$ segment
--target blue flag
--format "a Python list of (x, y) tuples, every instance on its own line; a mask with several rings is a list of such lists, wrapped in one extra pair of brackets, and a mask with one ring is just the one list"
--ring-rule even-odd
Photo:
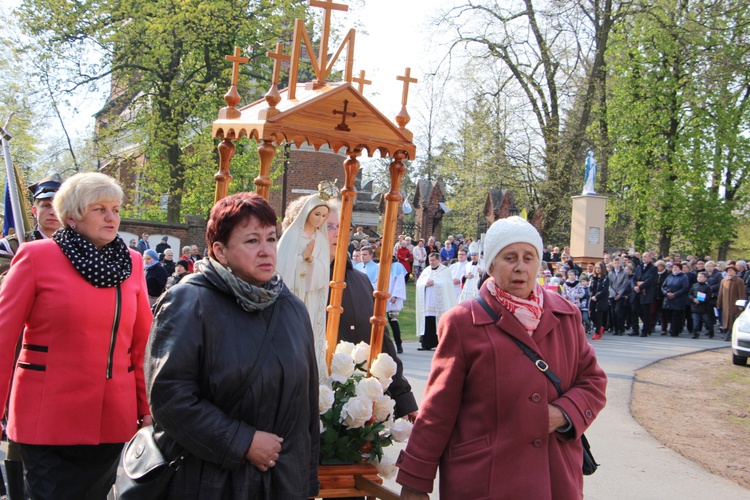
[(7, 236), (10, 229), (15, 227), (12, 206), (9, 188), (9, 184), (6, 179), (5, 187), (4, 200), (4, 220), (2, 233), (3, 237)]

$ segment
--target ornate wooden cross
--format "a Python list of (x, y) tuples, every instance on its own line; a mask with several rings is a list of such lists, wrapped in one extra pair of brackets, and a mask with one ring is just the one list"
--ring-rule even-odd
[(359, 77), (356, 77), (352, 78), (352, 81), (358, 83), (358, 92), (363, 93), (364, 86), (372, 84), (372, 81), (368, 80), (365, 79), (365, 70), (361, 70), (360, 73)]
[(331, 15), (331, 10), (348, 11), (348, 5), (333, 3), (333, 0), (308, 0), (310, 6), (322, 8), (325, 10), (323, 26), (322, 26), (320, 47), (319, 52), (319, 64), (321, 69), (325, 69), (327, 65), (328, 45), (330, 33)]
[(267, 52), (267, 56), (274, 60), (273, 72), (272, 81), (272, 85), (278, 85), (282, 61), (289, 61), (291, 57), (283, 54), (283, 43), (279, 42), (278, 41), (275, 52)]
[(249, 62), (249, 59), (244, 57), (240, 57), (241, 48), (236, 46), (234, 50), (234, 55), (226, 55), (225, 59), (233, 63), (231, 85), (237, 86), (239, 74), (240, 64), (244, 64)]
[(350, 131), (350, 129), (346, 123), (346, 116), (357, 117), (356, 112), (347, 112), (348, 100), (345, 99), (343, 102), (344, 106), (343, 107), (343, 111), (335, 110), (334, 108), (333, 113), (334, 115), (339, 114), (343, 115), (342, 116), (341, 124), (340, 122), (335, 128), (337, 130), (346, 131)]
[(417, 83), (418, 80), (410, 76), (410, 69), (408, 66), (405, 70), (405, 76), (398, 76), (397, 80), (405, 82), (404, 85), (402, 95), (402, 106), (406, 106), (408, 98), (409, 86), (410, 83)]

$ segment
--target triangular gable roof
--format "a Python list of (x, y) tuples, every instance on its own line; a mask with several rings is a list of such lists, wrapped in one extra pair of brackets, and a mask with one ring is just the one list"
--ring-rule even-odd
[(415, 208), (419, 207), (423, 200), (430, 201), (434, 188), (437, 186), (441, 195), (440, 197), (440, 201), (444, 201), (445, 187), (441, 181), (429, 180), (424, 179), (417, 182), (414, 196), (412, 200), (412, 204)]
[(212, 132), (215, 137), (237, 139), (243, 136), (252, 137), (259, 141), (268, 140), (278, 145), (285, 141), (300, 145), (305, 142), (318, 149), (325, 144), (335, 151), (339, 151), (342, 147), (352, 150), (359, 149), (371, 156), (378, 150), (382, 156), (392, 155), (399, 150), (405, 150), (411, 160), (415, 157), (416, 147), (411, 141), (412, 133), (404, 128), (400, 128), (388, 119), (351, 84), (346, 82), (326, 82), (321, 85), (299, 83), (297, 87), (295, 99), (288, 99), (288, 88), (280, 92), (281, 100), (275, 108), (271, 108), (265, 98), (239, 109), (241, 115), (237, 118), (220, 118), (214, 121)]

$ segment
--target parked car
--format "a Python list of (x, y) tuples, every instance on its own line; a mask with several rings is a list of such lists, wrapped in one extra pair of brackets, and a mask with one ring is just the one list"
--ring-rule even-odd
[(732, 350), (732, 361), (734, 365), (743, 366), (747, 365), (748, 357), (750, 357), (750, 307), (746, 307), (748, 303), (744, 300), (737, 300), (736, 305), (745, 309), (735, 321), (733, 326), (731, 346)]

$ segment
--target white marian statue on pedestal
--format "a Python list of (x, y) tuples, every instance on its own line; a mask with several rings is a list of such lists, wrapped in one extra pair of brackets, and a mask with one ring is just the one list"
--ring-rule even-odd
[(585, 180), (582, 195), (596, 195), (595, 188), (596, 176), (598, 168), (598, 165), (595, 160), (593, 151), (589, 151), (585, 164)]

